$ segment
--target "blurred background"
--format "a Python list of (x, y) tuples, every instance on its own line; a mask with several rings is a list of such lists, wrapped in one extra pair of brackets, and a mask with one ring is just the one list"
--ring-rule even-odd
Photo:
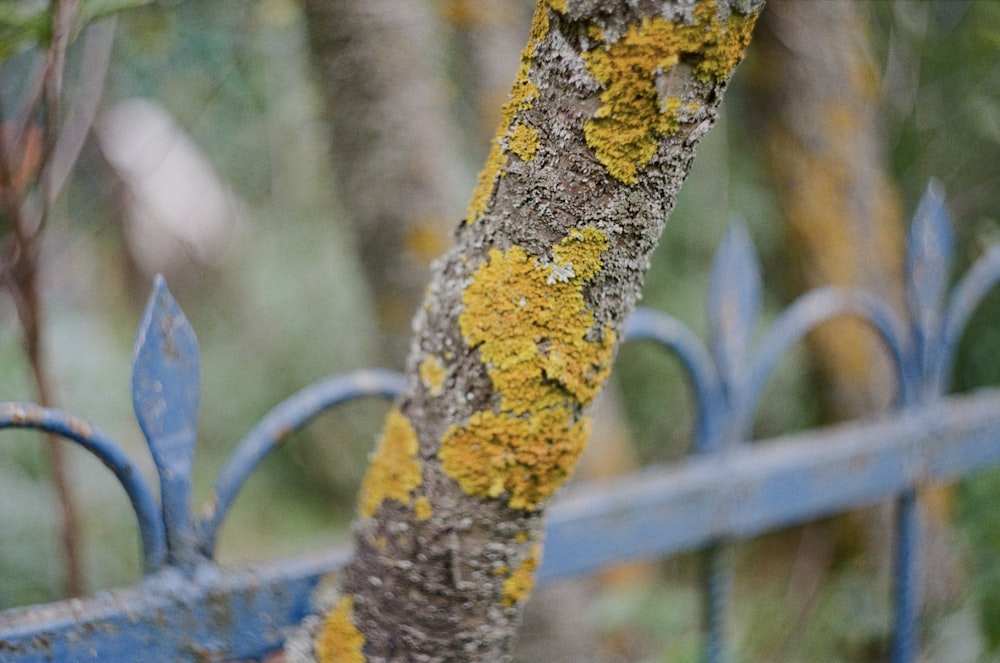
[[(294, 391), (331, 373), (369, 366), (404, 367), (409, 322), (434, 257), (459, 223), (516, 70), (533, 8), (526, 0), (236, 0), (140, 2), (89, 3), (96, 21), (67, 47), (61, 117), (89, 107), (66, 184), (29, 229), (36, 254), (40, 353), (33, 358), (15, 286), (0, 290), (0, 401), (39, 401), (39, 367), (52, 403), (92, 422), (124, 446), (153, 482), (154, 471), (131, 411), (130, 364), (133, 340), (153, 275), (162, 272), (200, 338), (203, 394), (195, 481), (199, 503), (235, 443), (272, 407)], [(668, 312), (704, 334), (704, 297), (712, 256), (731, 218), (744, 219), (761, 256), (766, 291), (764, 324), (806, 288), (828, 282), (861, 284), (897, 303), (903, 232), (930, 177), (942, 181), (955, 222), (958, 276), (1000, 235), (1000, 2), (887, 0), (880, 2), (771, 2), (746, 60), (736, 71), (717, 127), (704, 139), (647, 278), (643, 304)], [(742, 661), (885, 661), (889, 620), (887, 507), (742, 543), (737, 549), (736, 640)], [(63, 480), (52, 482), (52, 451), (39, 435), (5, 430), (0, 436), (0, 609), (133, 584), (141, 577), (137, 529), (125, 496), (99, 461), (62, 444)], [(227, 566), (348, 543), (354, 496), (387, 403), (360, 401), (323, 416), (270, 457), (245, 486), (224, 527), (218, 557)], [(923, 661), (1000, 661), (1000, 477), (999, 473), (927, 491), (931, 544)], [(593, 661), (695, 661), (699, 652), (697, 570), (693, 556), (681, 556), (552, 589), (555, 604), (578, 591), (588, 598), (566, 624), (549, 608), (535, 623), (573, 630)], [(682, 458), (689, 450), (692, 405), (678, 364), (651, 347), (623, 347), (579, 481)], [(857, 327), (834, 327), (816, 335), (786, 358), (764, 397), (754, 436), (763, 439), (881, 410), (893, 396), (877, 346)], [(32, 207), (32, 173), (53, 169), (44, 116), (30, 106), (38, 70), (51, 48), (46, 1), (0, 2), (0, 121), (8, 155), (0, 183)], [(1000, 382), (1000, 292), (984, 302), (964, 338), (952, 385), (956, 393)], [(11, 268), (17, 222), (8, 201), (0, 218), (0, 258)], [(80, 570), (68, 579), (63, 498), (75, 505), (70, 537)]]

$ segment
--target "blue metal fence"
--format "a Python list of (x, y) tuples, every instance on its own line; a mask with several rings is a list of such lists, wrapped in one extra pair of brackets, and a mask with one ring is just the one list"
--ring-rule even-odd
[[(705, 567), (706, 661), (728, 661), (731, 648), (727, 641), (732, 579), (731, 542), (889, 499), (896, 500), (893, 661), (905, 663), (917, 660), (918, 580), (920, 541), (917, 487), (927, 481), (951, 480), (1000, 463), (1000, 389), (954, 398), (943, 398), (959, 339), (976, 306), (1000, 279), (1000, 246), (985, 254), (950, 291), (951, 226), (940, 187), (932, 182), (918, 207), (910, 232), (906, 263), (907, 317), (902, 320), (884, 301), (865, 293), (831, 288), (814, 291), (794, 302), (754, 344), (762, 289), (755, 250), (739, 224), (731, 227), (716, 256), (708, 296), (709, 337), (707, 345), (674, 318), (651, 310), (638, 309), (627, 323), (626, 340), (658, 343), (679, 358), (694, 392), (696, 413), (692, 457), (673, 466), (645, 468), (628, 477), (566, 491), (550, 509), (540, 583), (591, 572), (617, 562), (703, 549)], [(307, 614), (310, 595), (322, 576), (344, 565), (350, 553), (343, 550), (233, 570), (220, 568), (213, 561), (218, 530), (245, 480), (272, 449), (318, 414), (345, 401), (367, 396), (394, 398), (403, 390), (403, 376), (388, 370), (359, 371), (333, 377), (305, 388), (276, 407), (239, 443), (216, 479), (211, 497), (199, 515), (192, 510), (191, 477), (199, 399), (198, 348), (194, 333), (161, 278), (157, 280), (140, 327), (133, 364), (134, 409), (159, 474), (159, 498), (119, 446), (89, 423), (59, 411), (18, 403), (0, 404), (0, 428), (33, 428), (53, 433), (79, 444), (99, 458), (119, 480), (135, 512), (140, 530), (145, 578), (138, 585), (88, 598), (0, 612), (0, 660), (14, 662), (101, 660), (205, 661), (259, 659), (280, 647), (289, 630)], [(781, 357), (816, 325), (844, 314), (866, 320), (883, 339), (898, 376), (895, 412), (889, 417), (748, 445), (762, 389)]]

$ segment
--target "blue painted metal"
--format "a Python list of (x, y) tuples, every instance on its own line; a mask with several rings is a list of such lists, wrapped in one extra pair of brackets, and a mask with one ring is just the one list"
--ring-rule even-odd
[(151, 490), (140, 472), (118, 445), (90, 423), (54, 409), (44, 408), (32, 404), (4, 403), (0, 405), (0, 430), (7, 428), (25, 428), (41, 430), (71, 440), (93, 454), (112, 471), (124, 489), (137, 516), (140, 534), (145, 573), (150, 573), (161, 567), (166, 559), (166, 537), (158, 506)]
[(204, 567), (194, 579), (174, 569), (165, 569), (132, 588), (103, 593), (90, 598), (0, 612), (0, 659), (6, 663), (80, 663), (87, 661), (130, 663), (138, 661), (206, 663), (212, 661), (257, 660), (281, 647), (289, 629), (308, 615), (310, 595), (323, 575), (345, 564), (350, 551), (340, 550), (265, 566), (224, 572)]
[(694, 457), (671, 466), (646, 468), (622, 478), (569, 488), (551, 508), (547, 520), (545, 559), (538, 576), (543, 583), (593, 572), (612, 564), (633, 559), (654, 559), (679, 552), (701, 549), (715, 541), (744, 539), (890, 499), (924, 482), (948, 482), (1000, 463), (1000, 389), (989, 389), (973, 394), (944, 399), (932, 408), (913, 407), (874, 421), (854, 422), (738, 447), (724, 454)]
[(693, 436), (693, 448), (696, 453), (706, 453), (712, 450), (714, 441), (720, 438), (722, 431), (716, 429), (718, 417), (709, 414), (721, 411), (725, 399), (714, 361), (700, 340), (689, 328), (672, 316), (646, 308), (637, 308), (626, 323), (624, 337), (627, 342), (652, 341), (662, 345), (678, 358), (687, 375), (694, 393), (694, 405), (696, 412)]
[(405, 376), (397, 372), (385, 370), (363, 370), (332, 377), (304, 388), (274, 408), (260, 422), (238, 445), (218, 475), (201, 524), (200, 552), (207, 557), (213, 557), (219, 529), (229, 507), (245, 481), (263, 459), (293, 432), (305, 425), (319, 414), (342, 403), (362, 397), (372, 396), (393, 399), (401, 394), (405, 386)]
[(198, 562), (195, 552), (196, 546), (191, 512), (193, 459), (197, 432), (197, 416), (200, 398), (199, 350), (194, 332), (180, 308), (169, 292), (162, 276), (157, 276), (139, 330), (134, 350), (132, 383), (134, 411), (152, 455), (159, 476), (162, 507), (168, 546), (168, 564), (190, 567)]
[[(950, 224), (940, 185), (931, 182), (915, 214), (906, 260), (907, 319), (902, 321), (886, 303), (866, 293), (828, 287), (803, 296), (779, 316), (756, 342), (761, 296), (759, 260), (744, 228), (733, 223), (716, 255), (707, 298), (708, 344), (671, 316), (639, 309), (626, 324), (625, 339), (654, 341), (678, 357), (690, 381), (697, 411), (691, 458), (673, 467), (644, 469), (626, 478), (567, 492), (550, 510), (541, 582), (589, 572), (619, 561), (704, 549), (706, 660), (715, 663), (732, 658), (727, 636), (733, 574), (730, 542), (890, 498), (897, 499), (893, 662), (913, 663), (918, 652), (919, 484), (929, 480), (949, 480), (1000, 463), (1000, 390), (943, 400), (961, 331), (985, 295), (1000, 281), (1000, 246), (988, 252), (949, 292), (948, 279), (952, 255)], [(163, 282), (158, 277), (140, 327), (133, 365), (133, 398), (160, 480), (160, 506), (145, 480), (116, 444), (90, 425), (61, 412), (16, 403), (0, 404), (0, 428), (35, 428), (55, 433), (83, 446), (105, 463), (122, 484), (139, 520), (146, 576), (140, 585), (92, 598), (0, 613), (0, 661), (83, 660), (132, 661), (140, 650), (144, 659), (194, 661), (257, 658), (280, 646), (286, 631), (306, 615), (309, 595), (321, 576), (344, 564), (348, 551), (234, 571), (221, 570), (211, 562), (220, 526), (245, 480), (289, 434), (336, 404), (364, 396), (394, 398), (402, 392), (406, 378), (392, 371), (360, 371), (320, 380), (278, 405), (240, 441), (215, 481), (213, 493), (199, 518), (191, 507), (191, 476), (199, 402), (198, 345), (193, 331)], [(842, 314), (866, 320), (883, 339), (898, 375), (897, 410), (891, 418), (748, 445), (760, 397), (780, 358), (818, 324)]]

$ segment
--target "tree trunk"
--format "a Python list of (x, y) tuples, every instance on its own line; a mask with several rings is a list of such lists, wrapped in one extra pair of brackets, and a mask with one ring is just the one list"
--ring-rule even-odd
[(665, 0), (630, 3), (590, 0), (541, 0), (518, 76), (455, 247), (434, 264), (432, 280), (414, 323), (415, 336), (407, 366), (408, 388), (389, 416), (360, 492), (355, 557), (339, 576), (339, 594), (325, 615), (311, 623), (312, 636), (289, 646), (292, 660), (351, 661), (508, 661), (541, 554), (544, 503), (570, 475), (591, 428), (585, 410), (607, 378), (622, 327), (639, 294), (644, 273), (700, 139), (713, 125), (726, 83), (748, 44), (760, 1)]
[(361, 260), (374, 296), (383, 336), (384, 363), (401, 366), (407, 354), (412, 314), (422, 296), (430, 261), (450, 245), (449, 235), (461, 216), (459, 173), (460, 160), (455, 128), (448, 115), (447, 84), (436, 76), (443, 70), (442, 30), (431, 3), (420, 0), (303, 0), (311, 57), (321, 85), (330, 132), (331, 160), (341, 201), (351, 217), (359, 244)]

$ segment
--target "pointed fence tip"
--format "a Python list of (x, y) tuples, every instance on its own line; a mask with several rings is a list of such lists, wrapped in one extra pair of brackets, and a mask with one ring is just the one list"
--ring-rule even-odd
[(762, 283), (760, 263), (756, 249), (750, 237), (745, 224), (741, 219), (732, 219), (713, 260), (706, 302), (709, 322), (709, 348), (722, 374), (724, 384), (733, 388), (747, 356), (758, 321), (762, 298)]

